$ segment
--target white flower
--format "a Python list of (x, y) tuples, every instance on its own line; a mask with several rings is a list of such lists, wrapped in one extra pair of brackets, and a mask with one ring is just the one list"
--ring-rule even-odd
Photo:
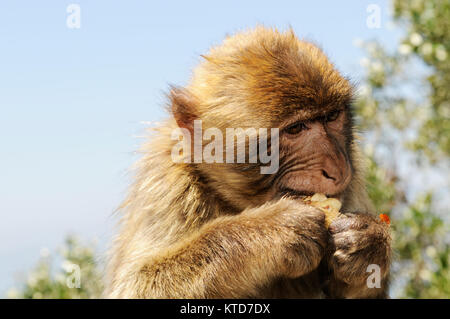
[(425, 281), (429, 281), (431, 278), (431, 273), (430, 271), (426, 269), (422, 269), (419, 273), (420, 278)]
[(73, 266), (74, 264), (68, 260), (64, 260), (61, 264), (61, 268), (66, 272), (70, 272), (73, 271)]
[(32, 297), (34, 299), (42, 299), (43, 297), (42, 293), (40, 292), (35, 292)]
[(450, 102), (444, 102), (441, 106), (438, 111), (439, 115), (440, 115), (445, 118), (449, 118), (450, 116)]
[(371, 90), (370, 86), (366, 85), (361, 85), (358, 91), (359, 96), (364, 97), (366, 97), (370, 95), (371, 94)]
[(430, 257), (432, 258), (436, 256), (436, 248), (430, 245), (430, 247), (429, 245), (426, 249), (426, 254)]
[(27, 284), (32, 287), (34, 287), (38, 282), (38, 277), (35, 273), (31, 273), (31, 275), (30, 273), (27, 280)]
[(425, 9), (422, 13), (420, 17), (420, 19), (423, 21), (421, 22), (426, 22), (431, 19), (435, 16), (433, 8), (429, 6), (426, 7), (429, 7)]
[(412, 212), (411, 210), (407, 210), (404, 214), (405, 219), (409, 219), (412, 218)]
[(380, 61), (376, 61), (371, 64), (371, 70), (375, 72), (379, 72), (383, 71), (383, 66), (381, 62)]
[(435, 55), (438, 60), (442, 61), (446, 60), (447, 56), (447, 53), (445, 49), (442, 45), (438, 45), (436, 49)]
[(366, 48), (370, 55), (375, 55), (377, 53), (378, 49), (377, 44), (373, 42), (369, 42), (366, 47)]
[(429, 55), (433, 52), (433, 48), (431, 43), (427, 42), (423, 44), (420, 48), (421, 53), (424, 55)]
[(49, 257), (50, 253), (50, 250), (48, 248), (44, 247), (40, 250), (40, 256), (44, 258), (45, 258)]
[(397, 120), (398, 119), (399, 119), (405, 116), (404, 114), (404, 110), (401, 104), (399, 105), (394, 106), (393, 111), (393, 113)]
[(55, 281), (62, 283), (65, 283), (66, 279), (66, 278), (63, 274), (59, 273), (55, 275)]
[(10, 289), (7, 293), (7, 298), (12, 299), (16, 299), (20, 297), (20, 293), (18, 289), (14, 288)]
[(423, 43), (423, 39), (421, 35), (417, 33), (412, 33), (409, 39), (411, 44), (415, 46), (419, 46)]
[(403, 55), (407, 55), (412, 51), (412, 47), (410, 45), (406, 44), (401, 44), (398, 49), (398, 52)]
[(362, 58), (361, 57), (360, 62), (359, 60), (361, 66), (364, 67), (368, 67), (370, 64), (370, 60), (366, 57)]
[(366, 144), (364, 148), (365, 154), (368, 156), (373, 156), (374, 152), (374, 146), (371, 144)]
[(413, 0), (411, 4), (411, 6), (412, 8), (417, 10), (421, 9), (421, 8), (423, 1), (424, 0)]

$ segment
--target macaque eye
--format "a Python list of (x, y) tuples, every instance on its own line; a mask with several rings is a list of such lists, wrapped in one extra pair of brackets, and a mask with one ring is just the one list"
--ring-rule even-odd
[(340, 114), (341, 111), (339, 110), (335, 110), (337, 111), (334, 111), (330, 113), (326, 116), (326, 122), (332, 122), (336, 120)]
[(285, 130), (288, 134), (294, 135), (299, 133), (304, 130), (308, 129), (308, 127), (303, 123), (301, 122), (297, 122), (287, 127)]

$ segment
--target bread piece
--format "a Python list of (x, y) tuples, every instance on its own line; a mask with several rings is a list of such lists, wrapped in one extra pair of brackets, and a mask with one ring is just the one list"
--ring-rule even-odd
[(334, 219), (342, 217), (346, 217), (345, 215), (339, 212), (342, 206), (341, 202), (337, 199), (333, 198), (328, 198), (325, 194), (317, 193), (312, 196), (303, 197), (303, 201), (307, 204), (317, 208), (321, 210), (325, 213), (326, 217), (325, 221), (327, 229), (331, 223)]

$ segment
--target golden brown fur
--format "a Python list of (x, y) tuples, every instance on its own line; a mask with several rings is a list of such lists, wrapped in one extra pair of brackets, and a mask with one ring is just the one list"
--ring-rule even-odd
[[(317, 210), (290, 198), (268, 199), (265, 193), (260, 192), (251, 172), (244, 172), (231, 164), (186, 164), (174, 163), (171, 158), (171, 150), (176, 141), (171, 141), (171, 132), (180, 124), (172, 117), (152, 131), (151, 137), (142, 149), (143, 156), (136, 165), (135, 180), (121, 208), (122, 214), (119, 233), (114, 241), (108, 271), (106, 296), (113, 298), (168, 298), (317, 297), (385, 297), (386, 284), (382, 289), (367, 289), (361, 273), (365, 263), (341, 252), (344, 260), (336, 261), (330, 248), (330, 233), (324, 227), (324, 216)], [(332, 109), (349, 103), (352, 97), (352, 88), (348, 81), (339, 74), (320, 49), (310, 43), (298, 40), (292, 31), (282, 32), (262, 27), (228, 37), (223, 44), (212, 49), (196, 69), (188, 86), (177, 94), (176, 89), (172, 93), (170, 101), (173, 111), (188, 121), (195, 118), (202, 119), (204, 128), (215, 127), (223, 130), (227, 127), (279, 127), (279, 119), (294, 116), (301, 120), (325, 115)], [(374, 213), (364, 188), (363, 160), (354, 141), (349, 145), (353, 167), (353, 178), (343, 194), (344, 212)], [(389, 235), (368, 214), (355, 223), (353, 232), (372, 227), (374, 236), (385, 249), (385, 254), (376, 252), (377, 260), (382, 265), (384, 282), (387, 278), (389, 259)], [(339, 262), (352, 261), (353, 268), (340, 269)], [(354, 282), (344, 282), (347, 277), (355, 278)], [(346, 278), (339, 278), (339, 272), (345, 273)], [(369, 247), (369, 241), (361, 249)]]

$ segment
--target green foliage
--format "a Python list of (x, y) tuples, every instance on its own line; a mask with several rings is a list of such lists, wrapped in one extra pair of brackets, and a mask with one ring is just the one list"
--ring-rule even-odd
[[(408, 177), (419, 173), (431, 163), (435, 164), (434, 170), (442, 170), (441, 174), (448, 176), (450, 149), (450, 71), (450, 0), (393, 0), (395, 21), (405, 30), (405, 35), (396, 52), (388, 52), (377, 40), (362, 44), (368, 56), (360, 62), (366, 69), (366, 79), (355, 107), (360, 125), (367, 133), (371, 159), (367, 178), (369, 195), (372, 199), (378, 212), (391, 214), (395, 259), (393, 270), (393, 285), (398, 292), (392, 297), (417, 298), (450, 298), (449, 238), (445, 235), (448, 228), (443, 219), (448, 213), (448, 203), (434, 203), (432, 194), (437, 191), (444, 192), (443, 201), (449, 201), (448, 186), (439, 190), (427, 190), (423, 184), (413, 185)], [(408, 162), (392, 155), (393, 150), (401, 150), (400, 154), (416, 160)], [(425, 194), (414, 198), (407, 191), (413, 188)], [(406, 167), (409, 174), (399, 177), (398, 166)]]
[(425, 64), (431, 68), (431, 74), (425, 79), (430, 88), (429, 99), (429, 111), (420, 128), (418, 138), (410, 145), (416, 150), (423, 150), (433, 160), (436, 152), (441, 151), (450, 156), (450, 62), (450, 0), (426, 0), (400, 1), (396, 0), (394, 4), (394, 13), (397, 20), (406, 26), (409, 35), (403, 40), (403, 45), (411, 47), (411, 54), (421, 59)]
[(61, 267), (54, 272), (52, 268), (52, 258), (45, 250), (41, 255), (41, 259), (33, 270), (29, 274), (26, 282), (21, 285), (19, 289), (13, 288), (8, 293), (8, 297), (13, 298), (38, 299), (63, 299), (96, 298), (101, 297), (102, 289), (102, 284), (100, 268), (96, 260), (94, 250), (91, 245), (82, 245), (75, 237), (67, 237), (64, 247), (60, 251), (57, 259), (62, 259)]
[(371, 198), (377, 212), (384, 213), (390, 215), (393, 209), (397, 202), (397, 198), (399, 195), (395, 186), (396, 177), (388, 172), (384, 169), (377, 165), (376, 161), (371, 157), (369, 157), (370, 162), (368, 167), (366, 179), (367, 179), (367, 188), (370, 199)]
[[(388, 53), (379, 42), (375, 41), (364, 44), (365, 48), (369, 54), (369, 58), (361, 62), (367, 69), (367, 85), (362, 92), (365, 97), (364, 105), (358, 102), (357, 107), (362, 119), (362, 125), (369, 128), (387, 122), (399, 129), (412, 128), (416, 133), (414, 137), (404, 142), (413, 150), (427, 156), (429, 160), (436, 161), (450, 154), (450, 82), (450, 0), (397, 0), (393, 2), (394, 8), (394, 18), (406, 31), (404, 38), (399, 44), (397, 53)], [(420, 78), (416, 60), (420, 60), (424, 74), (420, 82), (414, 82)], [(424, 100), (414, 95), (418, 92), (424, 93)], [(408, 84), (412, 84), (407, 90), (403, 90)]]
[(398, 254), (399, 260), (397, 275), (406, 275), (408, 280), (404, 288), (404, 297), (413, 298), (450, 298), (450, 245), (445, 239), (446, 227), (443, 223), (442, 219), (436, 216), (432, 209), (432, 196), (429, 194), (419, 199), (414, 205), (410, 206), (396, 222), (394, 236), (395, 247)]

